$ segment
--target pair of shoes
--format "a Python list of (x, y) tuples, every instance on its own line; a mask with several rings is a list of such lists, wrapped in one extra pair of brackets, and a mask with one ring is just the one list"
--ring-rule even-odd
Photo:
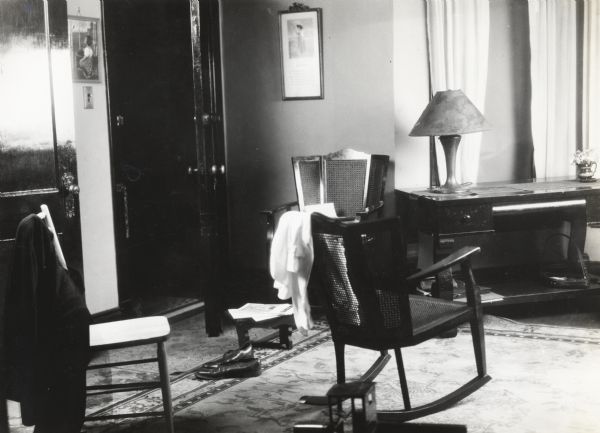
[(223, 364), (213, 367), (200, 367), (195, 373), (195, 377), (198, 379), (210, 379), (231, 378), (254, 377), (260, 375), (260, 363), (258, 359), (252, 357), (252, 359), (236, 361)]
[(260, 361), (254, 357), (253, 346), (249, 343), (238, 349), (227, 351), (218, 359), (205, 363), (194, 372), (197, 379), (213, 379), (237, 377), (252, 377), (260, 375)]
[(215, 368), (221, 365), (234, 362), (254, 359), (254, 352), (251, 343), (249, 343), (238, 349), (233, 350), (229, 350), (226, 352), (219, 358), (215, 360), (207, 362), (202, 365), (203, 368)]

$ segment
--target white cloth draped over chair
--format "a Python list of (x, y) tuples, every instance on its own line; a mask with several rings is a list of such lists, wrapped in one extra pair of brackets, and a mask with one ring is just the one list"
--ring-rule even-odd
[(292, 299), (294, 317), (297, 328), (303, 333), (312, 328), (312, 322), (308, 297), (307, 288), (313, 262), (313, 247), (310, 229), (310, 213), (298, 211), (288, 211), (281, 216), (271, 247), (270, 262), (270, 269), (271, 275), (274, 280), (274, 286), (278, 291), (278, 297), (283, 300)]
[(571, 163), (577, 144), (577, 100), (576, 95), (577, 89), (576, 0), (529, 0), (529, 10), (532, 96), (531, 111), (535, 169), (537, 178), (573, 175), (575, 168)]
[(297, 328), (304, 334), (313, 326), (307, 288), (313, 264), (313, 244), (311, 230), (311, 213), (318, 212), (333, 218), (338, 217), (332, 203), (325, 203), (317, 205), (306, 205), (304, 211), (289, 211), (284, 213), (279, 220), (271, 246), (269, 265), (271, 275), (274, 280), (274, 287), (278, 292), (278, 298), (283, 300), (292, 299), (294, 320)]
[[(432, 96), (436, 91), (461, 89), (480, 111), (484, 110), (488, 70), (489, 32), (489, 2), (480, 0), (427, 0), (427, 27), (429, 43), (430, 76)], [(462, 143), (458, 149), (456, 173), (459, 182), (476, 182), (478, 177), (481, 140), (481, 134), (469, 134), (462, 137)], [(446, 175), (444, 158), (438, 158), (438, 168), (442, 181)], [(438, 155), (444, 154), (438, 141), (436, 147)]]
[(582, 117), (583, 141), (582, 145), (583, 149), (588, 149), (600, 146), (600, 107), (600, 1), (596, 0), (584, 0), (583, 61), (583, 80)]

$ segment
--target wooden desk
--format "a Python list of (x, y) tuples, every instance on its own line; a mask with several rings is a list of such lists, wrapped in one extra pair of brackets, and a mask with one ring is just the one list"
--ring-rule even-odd
[(476, 276), (480, 284), (490, 286), (493, 291), (501, 295), (503, 299), (493, 301), (494, 305), (528, 302), (600, 293), (600, 284), (594, 284), (584, 288), (551, 287), (539, 278), (539, 268), (543, 259), (540, 255), (540, 236), (547, 241), (555, 232), (566, 229), (567, 233), (557, 234), (565, 239), (570, 237), (569, 259), (573, 259), (573, 251), (584, 251), (587, 227), (600, 223), (600, 183), (584, 183), (568, 179), (552, 179), (548, 180), (535, 180), (513, 183), (485, 183), (473, 185), (469, 194), (459, 195), (438, 194), (424, 189), (396, 189), (398, 212), (418, 236), (413, 239), (419, 245), (419, 266), (423, 267), (467, 243), (482, 246), (482, 252), (474, 264)]

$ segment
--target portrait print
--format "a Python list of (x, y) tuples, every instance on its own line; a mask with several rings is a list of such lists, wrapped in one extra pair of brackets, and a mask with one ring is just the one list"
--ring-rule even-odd
[(78, 17), (69, 17), (69, 42), (71, 53), (72, 73), (74, 81), (88, 82), (100, 82), (99, 76), (98, 61), (99, 57), (98, 32), (98, 19)]
[(284, 100), (305, 99), (323, 99), (322, 33), (321, 22), (321, 9), (307, 9), (300, 11), (283, 11), (279, 13), (280, 21), (281, 54), (282, 68), (282, 91)]

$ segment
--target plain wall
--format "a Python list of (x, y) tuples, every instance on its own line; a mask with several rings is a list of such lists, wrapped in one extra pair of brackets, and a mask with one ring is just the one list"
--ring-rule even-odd
[(429, 185), (429, 139), (425, 137), (408, 137), (409, 133), (429, 101), (429, 76), (425, 0), (395, 0), (393, 14), (393, 51), (395, 60), (394, 65), (394, 119), (395, 141), (395, 184), (397, 188), (421, 187)]
[[(111, 184), (110, 153), (108, 127), (106, 92), (106, 83), (102, 53), (99, 54), (100, 83), (73, 83), (73, 90), (75, 127), (75, 144), (77, 151), (77, 159), (80, 194), (80, 212), (82, 235), (83, 263), (87, 306), (92, 314), (118, 307), (118, 298)], [(96, 0), (67, 0), (68, 15), (95, 18), (101, 18), (100, 2)], [(83, 109), (83, 86), (92, 86), (94, 99), (94, 109)]]
[[(232, 265), (244, 268), (266, 268), (265, 237), (265, 223), (259, 211), (296, 199), (291, 161), (293, 155), (322, 154), (345, 148), (394, 156), (394, 112), (393, 81), (392, 0), (340, 0), (311, 2), (310, 7), (322, 8), (323, 34), (324, 100), (282, 101), (278, 11), (286, 10), (292, 2), (271, 0), (222, 0), (222, 41), (230, 228)], [(392, 170), (387, 183), (389, 192), (394, 188), (394, 178)]]

